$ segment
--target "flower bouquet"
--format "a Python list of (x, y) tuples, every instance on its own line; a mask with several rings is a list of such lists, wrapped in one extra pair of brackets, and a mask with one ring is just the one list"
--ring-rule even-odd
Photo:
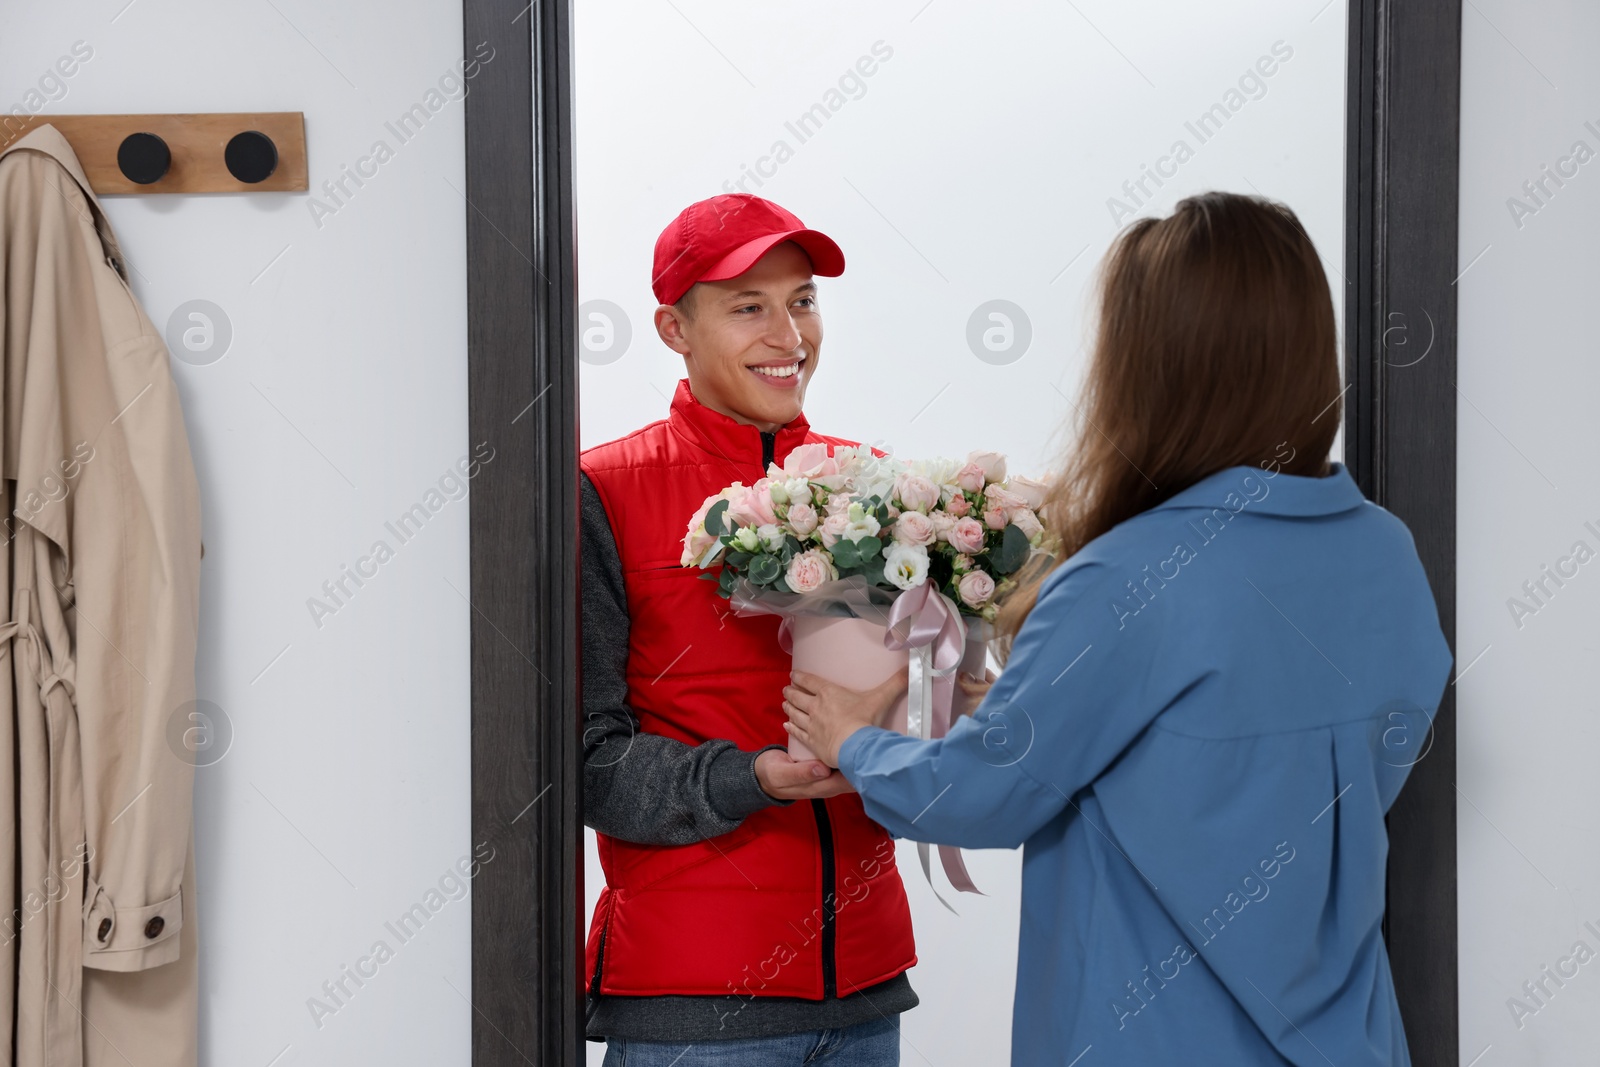
[[(870, 447), (817, 444), (800, 445), (752, 486), (735, 483), (705, 501), (691, 519), (683, 542), (682, 565), (705, 568), (737, 615), (776, 614), (783, 619), (778, 638), (796, 667), (856, 690), (874, 687), (896, 671), (908, 671), (908, 689), (879, 724), (914, 736), (941, 737), (969, 702), (954, 684), (959, 669), (982, 678), (998, 602), (1016, 584), (1013, 576), (1036, 551), (1054, 551), (1037, 513), (1047, 486), (1038, 480), (1007, 474), (1003, 455), (974, 451), (963, 461), (944, 459), (909, 461), (874, 454)], [(946, 871), (958, 888), (974, 891), (956, 850), (940, 848)], [(795, 760), (815, 757), (791, 736), (787, 748)], [(927, 871), (926, 845), (919, 847)]]

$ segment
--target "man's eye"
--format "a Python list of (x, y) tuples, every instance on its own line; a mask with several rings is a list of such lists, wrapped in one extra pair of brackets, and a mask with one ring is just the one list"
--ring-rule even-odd
[(759, 311), (759, 305), (745, 305), (735, 309), (736, 314), (748, 311)]
[(809, 297), (800, 298), (797, 303), (811, 309), (816, 306), (816, 297)]

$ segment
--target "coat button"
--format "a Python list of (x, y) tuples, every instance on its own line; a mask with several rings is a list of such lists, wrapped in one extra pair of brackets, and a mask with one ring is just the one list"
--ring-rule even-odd
[(112, 920), (109, 918), (103, 918), (100, 923), (97, 930), (97, 939), (102, 942), (106, 942), (112, 926)]
[(158, 937), (164, 928), (164, 920), (159, 915), (150, 919), (145, 926), (144, 930), (146, 937), (152, 939)]

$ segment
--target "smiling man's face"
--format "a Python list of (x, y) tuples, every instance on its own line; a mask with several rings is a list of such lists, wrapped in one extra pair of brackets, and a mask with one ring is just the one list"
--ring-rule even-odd
[(696, 283), (687, 294), (686, 308), (663, 304), (656, 310), (655, 323), (662, 341), (685, 357), (691, 390), (699, 403), (769, 433), (792, 421), (802, 410), (806, 386), (815, 371), (823, 330), (810, 258), (796, 244), (787, 240), (773, 247), (747, 271), (729, 280)]

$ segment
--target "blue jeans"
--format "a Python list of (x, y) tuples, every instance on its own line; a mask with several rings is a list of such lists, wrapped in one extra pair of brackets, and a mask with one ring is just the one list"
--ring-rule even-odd
[(830, 1067), (898, 1067), (900, 1060), (899, 1015), (837, 1029), (826, 1029), (773, 1037), (705, 1041), (697, 1043), (650, 1042), (608, 1038), (603, 1067), (802, 1067), (809, 1064)]

